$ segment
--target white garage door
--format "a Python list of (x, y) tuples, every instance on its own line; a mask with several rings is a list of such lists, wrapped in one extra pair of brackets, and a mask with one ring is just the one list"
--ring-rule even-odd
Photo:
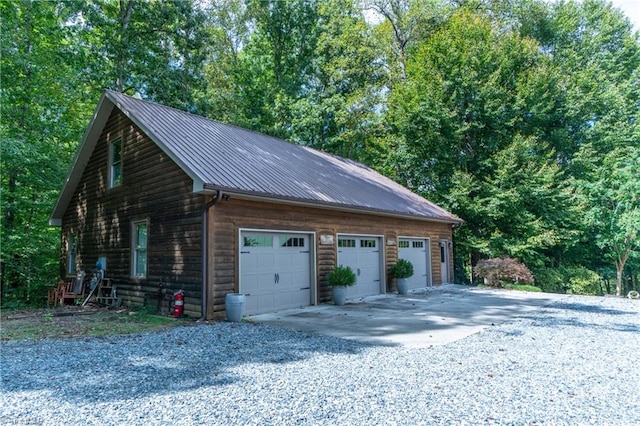
[(240, 292), (246, 295), (246, 314), (256, 314), (297, 307), (311, 305), (311, 279), (310, 266), (311, 256), (309, 235), (305, 234), (271, 233), (242, 231), (240, 241)]
[(413, 289), (424, 288), (430, 285), (429, 250), (429, 239), (400, 238), (399, 241), (399, 258), (408, 260), (413, 264), (414, 270), (414, 275), (408, 279), (409, 289)]
[(381, 243), (380, 238), (376, 237), (354, 236), (338, 236), (338, 264), (350, 267), (356, 273), (357, 279), (356, 285), (347, 289), (347, 298), (355, 298), (381, 294), (383, 291), (381, 287)]

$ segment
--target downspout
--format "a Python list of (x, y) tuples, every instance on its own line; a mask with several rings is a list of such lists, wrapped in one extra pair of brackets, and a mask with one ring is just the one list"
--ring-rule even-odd
[(213, 199), (203, 206), (202, 217), (201, 243), (202, 245), (201, 249), (202, 253), (202, 292), (201, 313), (201, 317), (198, 322), (206, 321), (207, 309), (208, 305), (207, 301), (208, 297), (208, 214), (210, 209), (218, 203), (223, 196), (222, 190), (217, 190), (216, 194)]

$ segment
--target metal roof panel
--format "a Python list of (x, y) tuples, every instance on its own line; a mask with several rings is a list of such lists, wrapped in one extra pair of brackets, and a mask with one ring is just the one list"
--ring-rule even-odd
[(459, 218), (363, 164), (279, 139), (150, 102), (130, 97), (117, 92), (107, 91), (106, 96), (131, 119), (193, 179), (203, 183), (205, 187), (230, 189), (245, 193), (260, 194), (270, 197), (349, 208), (361, 208), (383, 212), (454, 222), (461, 222)]

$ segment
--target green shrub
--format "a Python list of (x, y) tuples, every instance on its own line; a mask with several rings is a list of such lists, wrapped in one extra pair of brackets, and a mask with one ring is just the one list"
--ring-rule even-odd
[(329, 286), (335, 286), (346, 287), (355, 285), (357, 278), (355, 274), (350, 267), (346, 266), (339, 265), (332, 271), (328, 273), (327, 277)]
[(522, 291), (537, 292), (542, 292), (542, 289), (538, 287), (532, 285), (506, 284), (505, 287), (506, 289)]
[(48, 291), (51, 286), (44, 283), (36, 283), (34, 284), (26, 285), (19, 287), (5, 289), (2, 294), (1, 309), (24, 309), (30, 307), (35, 308), (42, 307), (46, 307), (47, 297)]
[(582, 266), (564, 266), (555, 268), (540, 268), (535, 271), (538, 286), (542, 288), (545, 292), (574, 294), (595, 295), (603, 293), (600, 286), (601, 278), (597, 273)]
[(552, 293), (566, 293), (565, 278), (559, 268), (546, 268), (538, 268), (534, 270), (537, 285), (545, 292)]
[(405, 259), (399, 259), (396, 263), (389, 268), (389, 273), (392, 277), (399, 278), (408, 278), (414, 275), (414, 269), (412, 263)]
[(599, 275), (595, 272), (581, 266), (575, 267), (563, 268), (566, 282), (568, 283), (568, 289), (567, 293), (575, 294), (594, 295), (601, 294), (600, 279)]

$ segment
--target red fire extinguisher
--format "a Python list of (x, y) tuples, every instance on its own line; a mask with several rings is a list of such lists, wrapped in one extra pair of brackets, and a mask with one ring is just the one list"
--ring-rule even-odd
[(183, 290), (180, 290), (174, 293), (174, 302), (173, 317), (178, 318), (182, 316), (184, 311), (184, 294)]

